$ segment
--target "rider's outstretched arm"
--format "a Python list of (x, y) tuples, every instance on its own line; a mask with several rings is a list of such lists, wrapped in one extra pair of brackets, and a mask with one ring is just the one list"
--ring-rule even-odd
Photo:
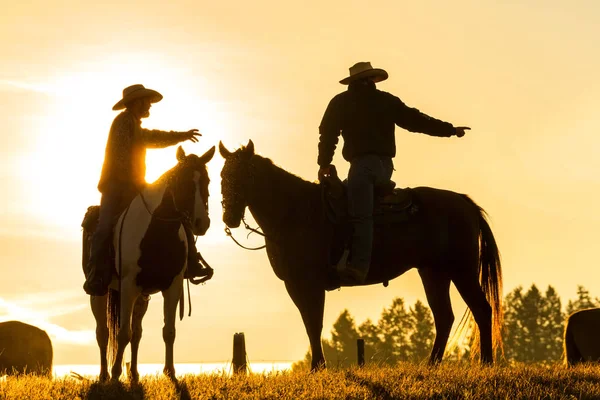
[(450, 123), (434, 118), (423, 113), (417, 109), (408, 106), (397, 97), (390, 94), (393, 106), (395, 123), (400, 127), (412, 132), (424, 133), (432, 136), (445, 137), (449, 137), (454, 135), (457, 129)]
[(150, 130), (142, 128), (142, 136), (145, 146), (149, 148), (163, 148), (171, 146), (181, 142), (190, 138), (187, 132)]

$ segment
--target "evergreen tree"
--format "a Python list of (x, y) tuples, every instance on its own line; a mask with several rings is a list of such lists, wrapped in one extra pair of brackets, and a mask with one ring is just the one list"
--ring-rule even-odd
[(567, 316), (575, 312), (583, 309), (590, 308), (600, 307), (600, 299), (597, 298), (593, 299), (591, 297), (588, 290), (582, 285), (577, 285), (577, 300), (573, 301), (569, 300), (567, 305), (566, 312)]
[(421, 301), (417, 300), (414, 306), (409, 309), (411, 326), (410, 343), (410, 357), (412, 362), (420, 362), (426, 359), (430, 354), (435, 336), (434, 329), (434, 322), (431, 312), (428, 307), (424, 305)]
[(522, 305), (522, 287), (518, 286), (504, 298), (504, 328), (503, 337), (504, 341), (505, 357), (509, 360), (518, 360), (521, 358), (520, 351), (524, 346), (524, 335), (520, 325), (520, 317)]
[(409, 360), (410, 353), (409, 334), (411, 327), (411, 323), (402, 298), (395, 298), (390, 307), (384, 310), (378, 323), (378, 326), (382, 341), (381, 345), (382, 353), (381, 355), (386, 362), (393, 365), (399, 361), (404, 361)]
[(331, 344), (335, 352), (335, 362), (337, 366), (348, 366), (356, 363), (357, 355), (356, 341), (358, 337), (358, 333), (356, 329), (354, 320), (348, 310), (344, 310), (333, 325)]
[(564, 320), (560, 299), (556, 291), (551, 285), (543, 295), (536, 286), (532, 285), (530, 289), (524, 294), (520, 285), (505, 297), (505, 315), (504, 332), (505, 356), (509, 360), (524, 362), (559, 361), (562, 354), (562, 336)]
[(542, 329), (542, 338), (544, 339), (545, 351), (545, 360), (552, 361), (558, 361), (562, 358), (563, 346), (563, 334), (565, 317), (562, 310), (561, 300), (556, 291), (552, 286), (548, 286), (545, 296), (545, 304), (541, 311), (541, 318), (543, 322)]

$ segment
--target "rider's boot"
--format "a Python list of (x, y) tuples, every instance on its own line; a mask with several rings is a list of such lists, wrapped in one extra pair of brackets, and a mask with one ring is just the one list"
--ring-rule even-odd
[(88, 262), (86, 280), (83, 286), (84, 291), (89, 295), (96, 296), (102, 296), (107, 295), (112, 276), (110, 269), (110, 264), (108, 261), (108, 254), (103, 254), (103, 251), (107, 253), (106, 249), (94, 249), (92, 246), (92, 254)]
[(194, 237), (192, 232), (191, 227), (184, 223), (184, 228), (188, 242), (188, 253), (187, 268), (184, 274), (184, 279), (189, 279), (205, 277), (210, 276), (212, 277), (213, 269), (209, 267), (205, 267), (201, 262), (199, 253), (196, 251)]
[(343, 254), (336, 267), (337, 273), (339, 277), (341, 284), (349, 286), (354, 285), (359, 285), (364, 283), (366, 279), (368, 272), (368, 264), (366, 269), (353, 264), (349, 259), (350, 250), (346, 249)]

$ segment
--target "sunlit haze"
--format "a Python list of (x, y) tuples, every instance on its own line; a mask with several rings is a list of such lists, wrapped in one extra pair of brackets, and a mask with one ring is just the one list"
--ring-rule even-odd
[[(598, 50), (600, 3), (593, 1), (425, 1), (414, 2), (314, 1), (294, 3), (270, 0), (248, 2), (148, 1), (97, 3), (70, 0), (52, 3), (37, 1), (4, 3), (0, 19), (0, 118), (3, 130), (0, 140), (0, 321), (16, 319), (39, 326), (52, 336), (55, 364), (92, 364), (98, 362), (94, 320), (83, 287), (84, 277), (81, 266), (81, 221), (88, 206), (99, 203), (98, 182), (109, 128), (117, 113), (111, 110), (126, 86), (139, 83), (163, 93), (164, 99), (152, 107), (144, 128), (186, 131), (196, 127), (203, 135), (198, 143), (184, 142), (184, 151), (200, 155), (221, 141), (232, 150), (252, 139), (258, 153), (307, 180), (316, 181), (318, 127), (329, 99), (346, 88), (337, 82), (348, 75), (348, 67), (361, 60), (387, 70), (391, 78), (377, 86), (400, 97), (405, 103), (437, 118), (473, 128), (464, 138), (442, 139), (396, 129), (397, 154), (393, 179), (399, 186), (431, 186), (466, 193), (487, 211), (502, 255), (505, 293), (520, 285), (554, 286), (564, 301), (575, 296), (576, 285), (583, 284), (596, 296), (600, 294), (596, 236), (600, 226), (600, 159), (596, 154), (600, 144), (600, 56)], [(205, 285), (191, 287), (193, 315), (177, 322), (176, 363), (216, 362), (231, 359), (233, 333), (244, 332), (250, 361), (300, 360), (309, 347), (300, 314), (273, 272), (264, 251), (252, 252), (237, 247), (223, 232), (219, 174), (224, 160), (217, 154), (209, 164), (211, 229), (196, 242), (199, 250), (215, 270), (214, 278)], [(409, 304), (425, 296), (418, 274), (413, 270), (384, 286), (379, 285), (327, 293), (323, 334), (326, 338), (336, 317), (347, 307), (358, 322), (377, 317), (399, 295)], [(162, 296), (152, 296), (140, 349), (140, 363), (163, 363)], [(176, 163), (175, 146), (147, 152), (147, 179), (150, 183)], [(241, 229), (233, 232), (249, 246), (262, 245), (261, 237), (249, 236)], [(338, 148), (333, 162), (344, 176), (348, 167)], [(453, 303), (457, 316), (465, 309), (463, 300), (453, 290)]]

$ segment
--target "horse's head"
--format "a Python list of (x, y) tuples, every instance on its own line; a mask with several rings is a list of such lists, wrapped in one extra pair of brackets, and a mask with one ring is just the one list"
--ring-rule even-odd
[(247, 146), (241, 148), (233, 152), (226, 149), (222, 142), (219, 143), (219, 150), (225, 161), (221, 174), (221, 185), (223, 213), (223, 221), (229, 228), (235, 228), (239, 226), (247, 205), (248, 185), (252, 178), (252, 170), (250, 160), (254, 154), (254, 146), (252, 141), (250, 140)]
[(193, 233), (196, 235), (204, 235), (210, 226), (210, 219), (208, 213), (208, 199), (209, 195), (208, 186), (210, 181), (206, 165), (212, 158), (215, 152), (214, 146), (203, 155), (199, 157), (194, 154), (186, 155), (181, 146), (177, 150), (177, 156), (178, 164), (175, 172), (173, 176), (172, 186), (175, 204), (178, 210), (189, 215), (192, 226)]

